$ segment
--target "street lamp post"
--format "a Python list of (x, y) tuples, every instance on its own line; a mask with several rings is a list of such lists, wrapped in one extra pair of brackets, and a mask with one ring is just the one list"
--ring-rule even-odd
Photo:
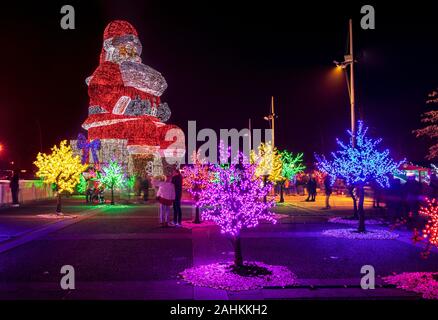
[(355, 98), (354, 71), (354, 67), (355, 59), (354, 61), (353, 40), (353, 28), (352, 19), (349, 19), (349, 54), (344, 56), (344, 61), (340, 62), (334, 61), (337, 67), (345, 70), (350, 65), (350, 77), (347, 76), (347, 84), (349, 95), (350, 101), (351, 123), (352, 140), (353, 148), (355, 145), (355, 138), (356, 132), (355, 128), (356, 124), (355, 109)]
[(355, 98), (354, 65), (353, 44), (353, 36), (352, 19), (350, 19), (349, 22), (349, 34), (350, 60), (350, 97), (351, 119), (351, 128), (352, 132), (353, 146), (355, 145), (355, 136), (356, 132), (355, 127), (356, 123), (355, 116)]
[(264, 117), (264, 120), (270, 121), (270, 126), (272, 131), (271, 144), (273, 149), (275, 146), (275, 120), (276, 116), (274, 110), (274, 98), (272, 95), (271, 100), (271, 113), (267, 116)]
[[(275, 97), (271, 96), (271, 111), (269, 115), (264, 117), (264, 120), (266, 120), (270, 122), (270, 125), (272, 133), (271, 140), (272, 151), (274, 152), (275, 142), (275, 119), (276, 117), (274, 109), (274, 98)], [(264, 185), (266, 185), (267, 181), (269, 175), (264, 175), (263, 178)], [(264, 200), (265, 204), (267, 202), (267, 198), (265, 195)]]
[[(355, 96), (354, 73), (354, 67), (355, 59), (354, 61), (353, 40), (353, 28), (352, 19), (349, 19), (349, 53), (344, 56), (344, 61), (340, 62), (334, 61), (337, 67), (345, 70), (349, 65), (350, 69), (350, 76), (348, 80), (348, 75), (346, 75), (347, 85), (350, 101), (351, 123), (352, 146), (355, 147), (356, 141), (356, 131), (355, 102)], [(354, 207), (354, 217), (358, 219), (357, 205), (357, 201), (356, 196), (354, 192), (354, 186), (350, 186), (349, 190), (351, 198), (352, 198)]]

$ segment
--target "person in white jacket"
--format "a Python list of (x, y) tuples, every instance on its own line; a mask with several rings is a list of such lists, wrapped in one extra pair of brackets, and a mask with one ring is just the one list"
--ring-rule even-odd
[(165, 227), (169, 225), (169, 221), (170, 209), (175, 199), (175, 189), (174, 184), (171, 183), (171, 176), (167, 176), (163, 182), (159, 180), (154, 178), (152, 181), (153, 187), (158, 188), (157, 195), (157, 199), (160, 204), (160, 215), (159, 220), (162, 226)]

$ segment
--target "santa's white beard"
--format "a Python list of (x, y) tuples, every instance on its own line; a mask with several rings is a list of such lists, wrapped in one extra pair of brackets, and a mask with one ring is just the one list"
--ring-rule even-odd
[(122, 56), (117, 48), (113, 47), (109, 47), (111, 48), (105, 49), (106, 53), (105, 60), (119, 64), (120, 64), (124, 62), (141, 63), (142, 61), (140, 56), (136, 55), (131, 56), (125, 55)]

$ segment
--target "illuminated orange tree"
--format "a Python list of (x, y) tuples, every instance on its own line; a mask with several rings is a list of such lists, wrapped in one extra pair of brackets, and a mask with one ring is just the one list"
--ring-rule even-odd
[(213, 178), (211, 173), (209, 169), (209, 165), (206, 163), (205, 159), (201, 159), (199, 153), (194, 152), (192, 156), (192, 160), (193, 164), (185, 167), (183, 174), (183, 185), (186, 190), (193, 196), (196, 202), (196, 213), (194, 223), (201, 223), (200, 218), (199, 207), (197, 204), (199, 199), (199, 195), (207, 186), (211, 182)]
[(423, 237), (428, 243), (428, 250), (432, 245), (438, 247), (438, 201), (435, 199), (426, 199), (427, 205), (422, 207), (419, 212), (423, 216), (427, 217), (428, 220), (422, 232), (423, 233)]

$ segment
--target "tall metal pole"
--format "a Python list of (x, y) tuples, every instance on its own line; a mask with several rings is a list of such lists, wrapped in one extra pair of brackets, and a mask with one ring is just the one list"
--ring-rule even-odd
[(249, 136), (249, 151), (253, 150), (252, 149), (252, 129), (251, 118), (249, 118), (249, 134), (248, 132)]
[[(349, 19), (349, 40), (350, 58), (349, 56), (350, 62), (350, 95), (351, 117), (351, 125), (352, 143), (352, 147), (355, 148), (356, 142), (355, 107), (355, 97), (354, 74), (354, 63), (353, 40), (353, 26), (352, 19)], [(361, 220), (359, 213), (357, 209), (357, 200), (354, 187), (350, 190), (350, 194), (352, 198), (354, 205), (354, 217), (358, 217), (360, 222)]]
[(274, 98), (272, 95), (271, 100), (271, 112), (272, 130), (272, 148), (276, 147), (275, 146), (275, 120), (274, 103)]
[(356, 134), (355, 129), (355, 96), (354, 75), (354, 65), (353, 44), (353, 28), (352, 19), (350, 19), (349, 22), (349, 43), (350, 53), (349, 51), (351, 61), (350, 66), (350, 94), (351, 116), (351, 124), (352, 140), (353, 148), (355, 145), (355, 138)]

